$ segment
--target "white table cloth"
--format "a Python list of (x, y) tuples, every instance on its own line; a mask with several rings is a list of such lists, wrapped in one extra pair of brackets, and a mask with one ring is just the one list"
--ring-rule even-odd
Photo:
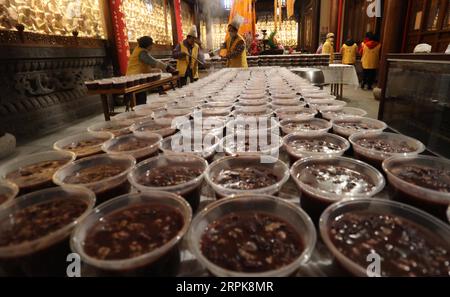
[(337, 84), (352, 85), (356, 87), (360, 86), (357, 74), (355, 67), (351, 65), (335, 64), (331, 64), (327, 67), (320, 67), (324, 75), (326, 85), (327, 84)]

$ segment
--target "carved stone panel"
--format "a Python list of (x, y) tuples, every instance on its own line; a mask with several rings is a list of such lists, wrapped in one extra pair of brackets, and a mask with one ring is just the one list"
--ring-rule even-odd
[(84, 85), (84, 81), (111, 76), (113, 71), (110, 62), (107, 57), (105, 48), (78, 48), (74, 49), (69, 47), (52, 48), (34, 47), (19, 47), (4, 45), (0, 45), (0, 135), (4, 132), (15, 134), (19, 142), (38, 136), (67, 125), (77, 119), (101, 112), (100, 99), (95, 96), (87, 96), (87, 91)]

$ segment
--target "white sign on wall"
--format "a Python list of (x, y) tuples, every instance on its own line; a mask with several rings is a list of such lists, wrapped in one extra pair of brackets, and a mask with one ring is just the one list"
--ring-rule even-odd
[(371, 18), (378, 17), (376, 18), (381, 18), (382, 14), (381, 4), (381, 0), (367, 0), (367, 2), (371, 2), (370, 3), (367, 8), (367, 15)]

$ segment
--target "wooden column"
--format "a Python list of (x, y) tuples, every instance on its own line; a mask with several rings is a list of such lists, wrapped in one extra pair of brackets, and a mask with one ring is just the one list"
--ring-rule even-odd
[[(213, 23), (211, 15), (212, 14), (208, 11), (206, 18), (206, 35), (207, 33), (206, 39), (207, 43), (206, 48), (210, 50), (213, 50), (213, 33), (212, 31)], [(209, 11), (209, 8), (208, 9)]]
[(402, 39), (404, 27), (403, 25), (406, 20), (408, 5), (408, 1), (388, 0), (384, 0), (384, 9), (382, 17), (381, 34), (381, 45), (382, 43), (380, 70), (378, 81), (381, 83), (380, 88), (384, 89), (385, 85), (382, 85), (385, 80), (386, 70), (386, 56), (390, 53), (397, 53), (401, 52), (402, 44)]
[(339, 0), (330, 0), (330, 6), (329, 25), (329, 32), (326, 33), (333, 32), (337, 37), (338, 25), (339, 5)]
[(296, 11), (297, 11), (296, 15), (297, 25), (297, 51), (300, 51), (301, 49), (302, 40), (301, 35), (301, 27), (302, 17), (301, 19), (302, 11), (302, 7), (300, 3), (300, 1), (296, 1), (295, 6)]
[(198, 1), (199, 0), (195, 0), (193, 8), (194, 16), (194, 24), (197, 28), (198, 36), (199, 40), (201, 36), (200, 23), (201, 19), (199, 6)]
[(315, 52), (319, 45), (320, 41), (320, 35), (319, 37), (320, 31), (320, 22), (321, 4), (321, 0), (313, 0), (313, 25), (312, 46), (312, 52), (316, 53)]

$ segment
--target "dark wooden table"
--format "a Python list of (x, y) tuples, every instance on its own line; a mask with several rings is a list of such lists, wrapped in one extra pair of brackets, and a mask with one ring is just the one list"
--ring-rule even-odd
[(110, 121), (110, 117), (116, 113), (111, 112), (111, 107), (109, 106), (108, 97), (110, 95), (123, 95), (128, 103), (134, 101), (135, 94), (138, 93), (155, 89), (160, 88), (162, 91), (165, 85), (170, 85), (174, 90), (177, 85), (178, 87), (179, 76), (173, 76), (161, 79), (157, 81), (148, 83), (140, 84), (132, 87), (103, 89), (91, 90), (88, 91), (88, 94), (93, 95), (100, 95), (102, 103), (104, 115), (106, 121)]

